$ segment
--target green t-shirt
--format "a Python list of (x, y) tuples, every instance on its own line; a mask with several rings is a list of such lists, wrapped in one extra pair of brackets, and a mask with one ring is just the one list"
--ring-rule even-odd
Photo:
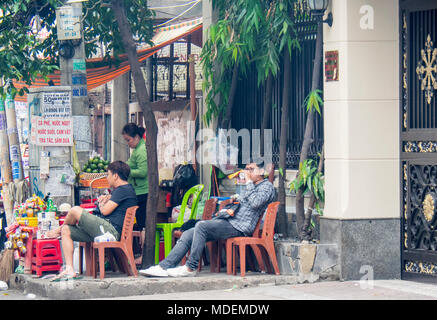
[(147, 154), (146, 149), (145, 142), (142, 138), (136, 147), (133, 151), (127, 163), (130, 168), (130, 174), (128, 178), (128, 182), (132, 185), (135, 190), (136, 195), (148, 194), (149, 189), (148, 182), (148, 175)]

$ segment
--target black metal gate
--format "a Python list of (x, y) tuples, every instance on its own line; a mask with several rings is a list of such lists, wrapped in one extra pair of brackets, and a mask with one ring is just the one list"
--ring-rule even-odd
[(400, 159), (401, 163), (401, 233), (402, 259), (401, 263), (403, 279), (419, 279), (437, 281), (437, 204), (437, 30), (437, 0), (400, 0), (400, 91), (401, 103), (400, 107), (401, 145)]
[[(294, 49), (291, 58), (290, 88), (288, 88), (290, 98), (289, 115), (289, 131), (287, 136), (286, 169), (298, 169), (300, 154), (304, 136), (307, 114), (303, 105), (305, 99), (311, 90), (312, 76), (315, 52), (317, 24), (312, 18), (307, 18), (296, 23), (301, 50)], [(247, 77), (240, 79), (237, 88), (232, 117), (232, 128), (237, 130), (246, 129), (260, 129), (262, 124), (265, 89), (262, 85), (258, 86), (257, 72), (254, 67), (248, 72)], [(272, 129), (272, 161), (278, 167), (281, 124), (281, 114), (283, 83), (283, 72), (282, 67), (273, 84), (272, 100), (273, 106), (268, 129)], [(309, 157), (317, 159), (323, 145), (323, 118), (316, 115), (312, 142), (309, 152)], [(323, 81), (321, 77), (320, 88), (323, 88)], [(281, 67), (284, 59), (281, 57)]]

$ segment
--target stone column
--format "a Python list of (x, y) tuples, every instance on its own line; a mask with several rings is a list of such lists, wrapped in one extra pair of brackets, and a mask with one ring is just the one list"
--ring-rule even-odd
[(111, 102), (111, 161), (121, 160), (122, 161), (127, 161), (129, 157), (129, 149), (127, 144), (124, 140), (121, 133), (122, 129), (128, 122), (129, 94), (129, 73), (125, 73), (124, 75), (120, 76), (112, 81)]
[[(200, 183), (205, 185), (204, 191), (207, 193), (210, 187), (211, 180), (210, 175), (211, 165), (205, 163), (203, 148), (204, 138), (202, 134), (197, 134), (198, 142), (197, 161), (200, 165), (198, 166), (200, 175)], [(213, 10), (212, 6), (211, 1), (202, 1), (203, 29), (203, 44), (207, 39), (207, 32), (210, 26), (213, 22)], [(203, 99), (201, 104), (199, 107), (199, 111), (200, 123), (199, 127), (200, 133), (205, 132), (206, 129), (210, 128), (214, 130), (215, 125), (210, 125), (210, 127), (205, 126), (203, 119), (203, 115), (206, 113), (207, 107), (205, 103), (205, 99), (207, 92), (203, 92)]]
[(324, 216), (321, 221), (321, 243), (335, 243), (339, 246), (341, 277), (346, 280), (360, 279), (367, 276), (377, 279), (400, 278), (400, 246), (399, 103), (399, 37), (398, 0), (333, 0), (327, 12), (332, 11), (334, 21), (332, 27), (324, 25), (324, 51), (339, 51), (338, 81), (324, 82), (324, 95), (325, 160), (326, 198)]

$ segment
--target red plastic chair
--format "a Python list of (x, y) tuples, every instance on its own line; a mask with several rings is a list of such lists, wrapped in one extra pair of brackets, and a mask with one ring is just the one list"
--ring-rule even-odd
[(129, 276), (134, 275), (135, 277), (139, 276), (136, 267), (132, 247), (132, 236), (135, 214), (139, 206), (134, 206), (127, 209), (125, 217), (121, 236), (120, 241), (104, 242), (92, 242), (93, 254), (92, 273), (96, 279), (96, 250), (98, 250), (99, 259), (100, 279), (104, 279), (105, 269), (105, 263), (104, 265), (105, 257), (105, 248), (114, 248), (122, 251), (123, 255), (118, 255), (118, 260), (122, 265), (125, 271)]
[[(274, 234), (274, 228), (278, 209), (280, 202), (274, 202), (268, 205), (261, 237), (252, 237), (239, 237), (227, 239), (227, 246), (228, 266), (229, 268), (229, 256), (231, 257), (232, 273), (236, 276), (237, 248), (239, 246), (240, 264), (240, 270), (241, 276), (245, 276), (246, 266), (246, 246), (249, 245), (253, 248), (257, 247), (262, 247), (267, 251), (267, 255), (270, 259), (276, 275), (280, 274), (275, 251), (273, 238)], [(255, 254), (259, 263), (261, 262), (259, 254)], [(266, 261), (266, 262), (268, 266), (268, 261)], [(269, 271), (271, 272), (270, 266)]]

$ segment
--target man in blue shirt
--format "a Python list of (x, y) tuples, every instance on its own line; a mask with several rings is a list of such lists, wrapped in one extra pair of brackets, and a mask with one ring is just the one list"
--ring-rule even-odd
[[(184, 232), (179, 240), (166, 258), (157, 265), (138, 272), (143, 275), (150, 276), (165, 277), (169, 276), (176, 277), (182, 277), (195, 276), (199, 261), (205, 245), (207, 241), (231, 238), (232, 237), (251, 236), (261, 215), (264, 213), (269, 203), (273, 201), (276, 195), (273, 185), (266, 179), (264, 179), (264, 169), (258, 167), (256, 163), (251, 163), (246, 166), (244, 171), (247, 183), (246, 191), (243, 195), (234, 197), (240, 202), (240, 207), (235, 215), (224, 218), (214, 218), (210, 220), (199, 221), (194, 227)], [(185, 265), (176, 267), (189, 250), (190, 250), (190, 255)]]

